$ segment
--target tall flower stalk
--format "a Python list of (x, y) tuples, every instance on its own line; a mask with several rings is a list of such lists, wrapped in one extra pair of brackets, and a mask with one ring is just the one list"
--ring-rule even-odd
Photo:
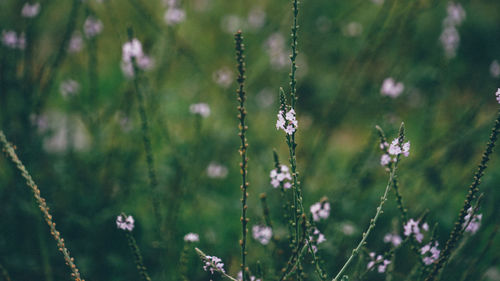
[(245, 134), (248, 128), (245, 123), (245, 118), (247, 113), (244, 105), (246, 97), (244, 89), (245, 75), (245, 70), (244, 47), (242, 33), (240, 29), (235, 35), (235, 45), (237, 65), (238, 75), (237, 80), (238, 84), (238, 88), (236, 91), (238, 98), (237, 99), (239, 103), (238, 107), (239, 131), (240, 129), (239, 135), (241, 142), (239, 150), (241, 157), (240, 168), (240, 172), (242, 176), (242, 183), (241, 187), (242, 193), (242, 213), (241, 217), (242, 229), (242, 239), (240, 240), (241, 250), (241, 264), (242, 280), (244, 281), (248, 280), (248, 277), (246, 265), (246, 257), (247, 253), (246, 244), (248, 230), (247, 228), (247, 224), (249, 220), (247, 217), (247, 199), (248, 195), (247, 190), (249, 184), (247, 181), (247, 164), (248, 160), (246, 150), (247, 152), (248, 145)]
[(63, 255), (65, 261), (72, 273), (70, 274), (75, 281), (85, 281), (81, 277), (80, 272), (71, 256), (69, 251), (66, 247), (65, 242), (60, 233), (56, 228), (56, 224), (53, 220), (52, 216), (49, 212), (49, 208), (45, 199), (41, 195), (40, 191), (26, 168), (18, 157), (12, 144), (7, 141), (6, 137), (2, 131), (0, 131), (0, 142), (4, 151), (8, 157), (21, 173), (21, 175), (26, 181), (27, 186), (33, 191), (34, 197), (44, 217), (44, 218), (50, 229), (51, 234), (57, 242), (57, 246), (59, 250)]

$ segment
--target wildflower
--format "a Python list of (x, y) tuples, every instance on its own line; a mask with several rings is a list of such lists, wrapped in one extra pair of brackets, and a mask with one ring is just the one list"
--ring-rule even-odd
[(500, 76), (500, 65), (498, 61), (497, 60), (493, 60), (490, 66), (490, 72), (491, 76), (495, 78), (499, 78)]
[(74, 80), (70, 79), (69, 79), (62, 82), (59, 89), (62, 96), (65, 98), (76, 95), (79, 92), (80, 88), (80, 84)]
[(439, 243), (435, 240), (434, 243), (429, 243), (424, 246), (420, 249), (421, 255), (423, 256), (423, 260), (424, 264), (429, 265), (433, 263), (438, 259), (440, 254), (440, 250), (438, 249)]
[(228, 173), (228, 168), (223, 165), (213, 162), (211, 162), (208, 166), (206, 172), (207, 170), (207, 173), (208, 177), (213, 178), (224, 178), (226, 177)]
[(397, 82), (391, 77), (384, 79), (381, 89), (381, 94), (387, 96), (394, 98), (398, 97), (403, 91), (404, 89), (404, 84), (401, 82)]
[(151, 69), (154, 65), (154, 61), (143, 53), (142, 46), (141, 42), (138, 39), (134, 38), (126, 43), (122, 46), (122, 60), (121, 65), (122, 71), (126, 77), (130, 78), (134, 76), (134, 66), (132, 62), (134, 58), (136, 65), (138, 69), (143, 70), (147, 70)]
[(439, 38), (443, 47), (445, 54), (447, 58), (452, 58), (456, 56), (456, 51), (458, 48), (460, 41), (460, 37), (456, 27), (460, 25), (466, 17), (466, 13), (460, 4), (456, 4), (450, 1), (447, 8), (447, 15), (443, 22), (443, 30)]
[(243, 19), (236, 15), (230, 14), (231, 15), (226, 15), (222, 18), (221, 22), (221, 26), (222, 30), (228, 33), (234, 34), (237, 30), (242, 29), (243, 29), (244, 22), (245, 23)]
[(498, 89), (495, 95), (496, 95), (497, 102), (500, 103), (500, 88), (498, 88)]
[(295, 132), (298, 127), (298, 121), (296, 120), (295, 113), (294, 109), (290, 109), (285, 115), (285, 117), (283, 117), (283, 111), (281, 110), (279, 111), (277, 116), (278, 118), (276, 125), (277, 130), (282, 129), (289, 135), (291, 135)]
[(448, 2), (447, 12), (447, 16), (443, 22), (444, 25), (451, 25), (455, 26), (459, 25), (465, 20), (466, 14), (463, 8), (460, 4), (456, 4), (452, 2)]
[(195, 242), (199, 242), (199, 235), (195, 233), (189, 233), (184, 236), (184, 241), (187, 242), (193, 243)]
[(213, 256), (206, 256), (204, 257), (205, 261), (205, 265), (203, 267), (204, 270), (207, 271), (209, 270), (211, 273), (212, 274), (216, 271), (220, 272), (225, 273), (224, 267), (223, 269), (224, 264), (220, 258)]
[(254, 8), (249, 12), (247, 20), (250, 27), (254, 29), (259, 29), (263, 27), (265, 23), (266, 19), (266, 13), (260, 8)]
[(205, 118), (209, 116), (211, 111), (210, 112), (210, 107), (205, 103), (196, 103), (198, 104), (194, 104), (190, 105), (190, 112), (193, 114), (197, 114)]
[(326, 237), (315, 227), (313, 229), (312, 235), (309, 236), (309, 240), (307, 241), (308, 243), (312, 242), (311, 245), (311, 247), (314, 253), (316, 253), (318, 249), (317, 246), (318, 245), (326, 241)]
[(275, 69), (281, 69), (287, 66), (289, 62), (289, 58), (287, 54), (287, 51), (285, 47), (285, 40), (284, 36), (280, 33), (274, 33), (270, 36), (269, 36), (264, 45), (264, 47), (270, 59), (271, 66)]
[(397, 160), (397, 156), (401, 154), (402, 154), (406, 157), (409, 157), (410, 143), (409, 141), (401, 145), (398, 138), (395, 138), (390, 145), (386, 143), (380, 145), (380, 148), (385, 151), (387, 152), (381, 156), (380, 162), (382, 166), (387, 166), (391, 161), (396, 162)]
[(68, 45), (68, 52), (73, 53), (75, 53), (80, 52), (83, 46), (83, 39), (80, 33), (78, 32), (76, 32), (72, 34), (72, 35)]
[(390, 163), (391, 159), (391, 157), (387, 154), (383, 154), (381, 157), (380, 163), (382, 166), (386, 166)]
[(402, 242), (402, 238), (398, 235), (396, 234), (388, 233), (384, 236), (383, 241), (386, 243), (390, 243), (395, 247), (399, 246)]
[(103, 26), (101, 21), (93, 16), (88, 16), (85, 21), (84, 24), (84, 32), (88, 39), (94, 37), (102, 32)]
[[(405, 236), (409, 236), (413, 234), (415, 235), (415, 239), (420, 243), (421, 243), (423, 239), (423, 235), (420, 231), (419, 225), (419, 221), (416, 221), (412, 219), (411, 219), (403, 226), (404, 228), (404, 234)], [(428, 227), (424, 227), (423, 226), (424, 230), (428, 230)]]
[(262, 225), (254, 225), (252, 228), (252, 234), (253, 238), (261, 243), (261, 244), (266, 245), (269, 243), (272, 237), (272, 228), (268, 226)]
[(184, 10), (174, 7), (170, 7), (170, 9), (169, 7), (165, 13), (164, 18), (164, 19), (168, 26), (169, 25), (174, 25), (179, 24), (179, 23), (184, 21), (186, 17), (186, 14)]
[(23, 17), (28, 18), (33, 18), (37, 16), (39, 14), (40, 10), (40, 4), (38, 3), (31, 4), (29, 3), (25, 3), (22, 9), (21, 14)]
[(131, 62), (132, 58), (138, 59), (144, 55), (143, 52), (141, 43), (138, 39), (134, 38), (130, 41), (125, 43), (122, 47), (122, 60), (125, 62)]
[(350, 236), (355, 233), (355, 228), (353, 224), (348, 222), (346, 222), (341, 224), (341, 231), (346, 235)]
[(226, 88), (230, 86), (233, 81), (233, 75), (232, 71), (228, 68), (226, 67), (224, 67), (214, 72), (212, 76), (213, 79), (216, 83), (224, 88)]
[[(237, 275), (237, 280), (243, 281), (241, 280), (243, 280), (242, 271), (239, 271)], [(250, 281), (261, 281), (260, 277), (259, 280), (258, 278), (257, 280), (255, 276), (250, 276)]]
[(344, 26), (343, 31), (344, 36), (351, 37), (356, 37), (360, 36), (363, 30), (363, 28), (361, 24), (357, 22), (351, 22)]
[(16, 44), (18, 43), (17, 34), (15, 31), (9, 30), (7, 31), (3, 30), (2, 33), (2, 42), (6, 47), (13, 48), (11, 49), (17, 48), (18, 45)]
[[(367, 265), (367, 269), (373, 270), (374, 266), (377, 264), (379, 264), (377, 268), (377, 270), (379, 273), (383, 273), (386, 271), (387, 267), (391, 262), (391, 261), (386, 259), (381, 255), (377, 255), (373, 252), (372, 251), (369, 255), (371, 259), (371, 260)], [(376, 255), (376, 259), (375, 257)]]
[(117, 227), (120, 229), (128, 231), (132, 231), (134, 227), (134, 219), (132, 216), (118, 215), (116, 221)]
[(329, 217), (330, 211), (330, 203), (325, 201), (321, 202), (318, 202), (314, 204), (310, 207), (310, 211), (312, 214), (314, 222), (315, 221), (319, 221), (322, 219), (326, 219)]
[(476, 214), (472, 215), (473, 211), (472, 207), (471, 207), (467, 210), (467, 214), (464, 218), (463, 228), (464, 227), (466, 227), (464, 232), (468, 232), (472, 234), (475, 234), (478, 230), (480, 226), (482, 217), (482, 214)]
[(289, 181), (293, 180), (292, 179), (288, 166), (284, 165), (281, 165), (278, 173), (278, 169), (274, 168), (276, 169), (271, 170), (270, 175), (271, 181), (271, 185), (275, 188), (279, 187), (282, 182), (283, 186), (286, 190), (287, 189), (291, 188), (291, 184)]

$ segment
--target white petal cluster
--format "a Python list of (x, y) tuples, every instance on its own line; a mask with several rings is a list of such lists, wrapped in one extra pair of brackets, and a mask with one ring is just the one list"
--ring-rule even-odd
[(67, 79), (60, 84), (59, 90), (61, 94), (64, 98), (68, 98), (68, 97), (76, 95), (79, 92), (80, 88), (80, 84), (76, 81), (71, 79)]
[(318, 202), (310, 206), (310, 211), (312, 214), (314, 222), (315, 221), (319, 221), (322, 219), (326, 219), (329, 217), (330, 213), (330, 203), (328, 202)]
[(121, 215), (117, 216), (116, 223), (118, 228), (127, 231), (132, 231), (134, 227), (134, 219), (132, 216), (128, 216)]
[[(413, 234), (415, 235), (415, 239), (420, 243), (423, 241), (424, 235), (420, 232), (419, 221), (416, 221), (412, 219), (411, 219), (403, 226), (404, 228), (404, 234), (405, 236), (409, 236)], [(422, 228), (424, 231), (428, 231), (429, 227), (427, 223), (423, 223), (425, 224), (422, 224)]]
[[(243, 281), (241, 280), (243, 280), (242, 271), (239, 271), (237, 275), (237, 280)], [(250, 281), (261, 281), (260, 277), (258, 280), (255, 276), (254, 276), (250, 276)]]
[(209, 116), (211, 112), (210, 109), (209, 105), (205, 103), (196, 103), (198, 104), (194, 104), (190, 105), (190, 112), (193, 114), (197, 114), (205, 118)]
[(233, 81), (233, 72), (227, 67), (223, 67), (213, 72), (212, 77), (213, 81), (222, 87), (225, 88), (229, 87)]
[(40, 4), (38, 3), (31, 4), (27, 2), (27, 3), (24, 4), (22, 9), (21, 11), (21, 15), (26, 18), (33, 18), (37, 16), (39, 14), (40, 10)]
[(399, 246), (402, 242), (402, 238), (398, 235), (396, 234), (388, 233), (384, 236), (383, 241), (386, 243), (390, 243), (395, 247)]
[(372, 270), (374, 269), (376, 264), (378, 264), (377, 269), (377, 270), (379, 273), (383, 273), (386, 271), (387, 267), (391, 262), (391, 261), (386, 259), (381, 255), (376, 255), (375, 252), (371, 252), (369, 255), (371, 259), (371, 260), (367, 265), (367, 269)]
[(73, 33), (68, 45), (68, 52), (72, 53), (76, 53), (82, 50), (83, 44), (83, 39), (80, 33), (81, 32), (76, 32), (74, 33)]
[(499, 104), (500, 102), (500, 88), (498, 88), (498, 89), (495, 95), (496, 95), (496, 99)]
[(386, 166), (391, 162), (396, 162), (397, 160), (397, 156), (401, 154), (406, 157), (409, 157), (410, 143), (409, 141), (405, 143), (401, 144), (399, 142), (399, 138), (395, 138), (391, 143), (390, 146), (388, 143), (384, 143), (380, 145), (380, 148), (385, 152), (387, 148), (387, 153), (386, 153), (381, 156), (380, 163), (382, 166)]
[(404, 84), (401, 82), (397, 82), (391, 77), (384, 79), (380, 92), (381, 91), (381, 95), (388, 96), (394, 98), (398, 97), (403, 91), (404, 89)]
[(458, 32), (457, 27), (465, 20), (466, 14), (464, 10), (460, 4), (456, 4), (449, 1), (447, 9), (447, 15), (443, 22), (443, 30), (439, 38), (445, 52), (446, 57), (450, 59), (456, 56), (456, 52), (459, 46), (460, 40), (460, 36)]
[(318, 249), (317, 246), (318, 245), (326, 241), (327, 240), (325, 236), (315, 227), (314, 226), (312, 234), (309, 238), (308, 243), (309, 241), (313, 242), (311, 246), (312, 250), (313, 248), (314, 253), (316, 253)]
[(126, 77), (131, 78), (134, 76), (134, 69), (133, 60), (135, 60), (136, 65), (139, 69), (144, 70), (149, 70), (154, 66), (154, 62), (149, 56), (145, 55), (143, 51), (141, 42), (138, 39), (134, 38), (126, 43), (122, 46), (122, 60), (121, 65), (122, 71)]
[(102, 22), (97, 18), (93, 16), (89, 16), (85, 19), (83, 30), (84, 28), (84, 33), (88, 39), (96, 36), (102, 32), (103, 26)]
[(421, 255), (423, 256), (423, 260), (424, 264), (429, 265), (433, 263), (437, 260), (439, 259), (440, 254), (440, 250), (438, 249), (439, 243), (435, 240), (434, 243), (429, 243), (424, 246), (420, 249)]
[(186, 17), (186, 13), (184, 9), (179, 8), (179, 4), (178, 1), (164, 1), (167, 7), (167, 9), (164, 15), (164, 19), (167, 25), (173, 26), (185, 21)]
[(472, 207), (468, 209), (467, 214), (464, 218), (463, 228), (464, 227), (466, 227), (464, 231), (474, 234), (479, 230), (481, 223), (482, 218), (482, 214), (478, 214), (472, 215), (473, 211)]
[(264, 245), (267, 245), (270, 241), (272, 237), (272, 228), (268, 226), (262, 225), (254, 225), (252, 228), (252, 234), (253, 238), (259, 242)]
[(205, 256), (205, 264), (202, 268), (206, 271), (210, 271), (212, 275), (215, 272), (213, 271), (218, 271), (224, 273), (225, 273), (224, 267), (223, 269), (224, 264), (220, 258), (213, 256)]
[(15, 31), (9, 30), (2, 30), (2, 44), (7, 47), (13, 49), (17, 49), (24, 50), (26, 46), (26, 42), (25, 35), (24, 33), (20, 33), (19, 36)]
[(184, 236), (184, 241), (187, 242), (193, 243), (195, 242), (199, 242), (199, 235), (195, 233), (189, 233)]
[(211, 162), (208, 166), (206, 170), (208, 177), (213, 178), (224, 178), (227, 176), (228, 172), (228, 170), (226, 166), (219, 164), (215, 162)]
[(298, 122), (296, 118), (296, 114), (294, 110), (295, 109), (290, 109), (286, 114), (281, 110), (279, 111), (277, 115), (278, 119), (276, 125), (277, 130), (281, 129), (285, 131), (288, 135), (291, 135), (297, 130), (298, 126)]
[(276, 169), (271, 170), (270, 175), (271, 180), (271, 184), (274, 188), (278, 188), (283, 182), (283, 188), (287, 189), (291, 188), (292, 184), (291, 185), (292, 178), (290, 172), (289, 167), (285, 165), (281, 165), (279, 170), (275, 168)]

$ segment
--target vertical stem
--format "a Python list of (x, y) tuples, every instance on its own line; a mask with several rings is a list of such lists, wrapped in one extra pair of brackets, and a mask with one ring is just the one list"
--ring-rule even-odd
[(125, 231), (129, 246), (134, 256), (135, 260), (136, 266), (142, 279), (145, 281), (151, 281), (151, 279), (148, 274), (147, 271), (146, 267), (144, 265), (142, 255), (141, 255), (139, 247), (138, 247), (135, 239), (129, 231)]
[(241, 218), (242, 226), (242, 238), (240, 242), (241, 248), (241, 269), (243, 281), (248, 280), (246, 265), (246, 239), (248, 230), (247, 227), (248, 220), (246, 216), (247, 210), (247, 203), (246, 203), (248, 194), (247, 191), (248, 186), (247, 177), (247, 165), (248, 159), (246, 153), (248, 145), (245, 135), (245, 133), (248, 128), (245, 124), (245, 120), (246, 112), (244, 104), (246, 98), (244, 89), (245, 73), (244, 47), (242, 32), (238, 31), (235, 35), (236, 48), (236, 54), (238, 74), (237, 80), (239, 87), (236, 91), (238, 98), (239, 105), (237, 108), (239, 112), (238, 117), (240, 122), (239, 127), (239, 134), (241, 141), (239, 152), (241, 156), (240, 170), (242, 177), (242, 183), (241, 187), (242, 193), (242, 214)]

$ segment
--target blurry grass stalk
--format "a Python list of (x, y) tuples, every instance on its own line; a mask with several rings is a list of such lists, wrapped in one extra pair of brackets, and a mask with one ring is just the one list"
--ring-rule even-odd
[(438, 260), (434, 265), (431, 271), (425, 280), (428, 281), (434, 281), (438, 276), (440, 271), (447, 263), (454, 249), (459, 241), (463, 236), (463, 226), (468, 209), (471, 207), (472, 203), (476, 198), (479, 191), (479, 186), (483, 175), (487, 166), (489, 159), (497, 140), (498, 132), (500, 129), (500, 110), (499, 110), (494, 124), (491, 130), (489, 140), (484, 151), (471, 185), (470, 186), (463, 206), (459, 213), (458, 217), (442, 252)]
[(52, 216), (49, 212), (49, 208), (46, 203), (45, 199), (40, 195), (40, 191), (29, 173), (21, 161), (18, 157), (12, 144), (8, 142), (3, 132), (0, 129), (0, 142), (2, 145), (4, 151), (13, 163), (21, 173), (21, 176), (26, 180), (26, 184), (31, 188), (34, 194), (34, 197), (37, 202), (46, 222), (49, 225), (51, 234), (54, 238), (56, 240), (59, 251), (63, 254), (66, 263), (72, 272), (71, 275), (75, 281), (85, 281), (81, 278), (80, 273), (74, 262), (74, 258), (70, 256), (70, 252), (66, 247), (64, 240), (61, 236), (59, 232), (55, 227), (57, 225), (52, 221)]
[(136, 267), (143, 281), (151, 281), (151, 279), (143, 262), (143, 258), (140, 251), (135, 239), (130, 231), (124, 231), (127, 239), (128, 240), (128, 244), (134, 256)]
[[(134, 86), (137, 96), (138, 100), (138, 109), (141, 120), (142, 137), (146, 154), (146, 158), (148, 167), (148, 173), (151, 189), (152, 202), (153, 212), (159, 229), (161, 228), (162, 222), (160, 212), (159, 210), (160, 206), (160, 202), (158, 196), (158, 185), (157, 176), (154, 164), (154, 156), (152, 150), (148, 121), (145, 107), (144, 96), (141, 90), (139, 78), (140, 69), (139, 68), (135, 57), (132, 57), (133, 74), (133, 78)], [(133, 38), (133, 32), (132, 28), (128, 28), (128, 38), (131, 42)]]
[(246, 241), (248, 231), (247, 224), (249, 220), (246, 216), (248, 206), (247, 205), (247, 199), (248, 195), (247, 190), (249, 184), (246, 179), (247, 177), (247, 164), (248, 160), (246, 150), (247, 152), (248, 144), (245, 134), (248, 128), (245, 124), (245, 117), (247, 113), (244, 104), (246, 97), (244, 89), (245, 75), (245, 63), (244, 48), (242, 32), (238, 31), (235, 35), (235, 45), (238, 74), (237, 81), (239, 86), (236, 92), (238, 95), (238, 100), (239, 104), (237, 108), (239, 112), (238, 114), (238, 118), (240, 122), (239, 127), (239, 135), (241, 142), (239, 152), (241, 156), (240, 168), (240, 172), (242, 176), (242, 183), (241, 187), (242, 193), (242, 214), (241, 218), (242, 228), (242, 239), (240, 240), (241, 250), (241, 263), (242, 281), (246, 281), (249, 280), (246, 264)]
[[(383, 211), (382, 210), (384, 204), (387, 200), (388, 192), (393, 182), (396, 172), (399, 161), (399, 154), (395, 163), (390, 168), (390, 176), (383, 195), (381, 198), (380, 203), (376, 210), (375, 216), (371, 220), (368, 229), (362, 234), (362, 238), (346, 262), (337, 274), (332, 281), (338, 281), (344, 278), (344, 273), (350, 264), (353, 260), (359, 253), (360, 249), (366, 244), (366, 240), (371, 232), (373, 230), (380, 215)], [(400, 127), (399, 134), (399, 143), (401, 144), (403, 143), (405, 134), (404, 123), (402, 123)]]

